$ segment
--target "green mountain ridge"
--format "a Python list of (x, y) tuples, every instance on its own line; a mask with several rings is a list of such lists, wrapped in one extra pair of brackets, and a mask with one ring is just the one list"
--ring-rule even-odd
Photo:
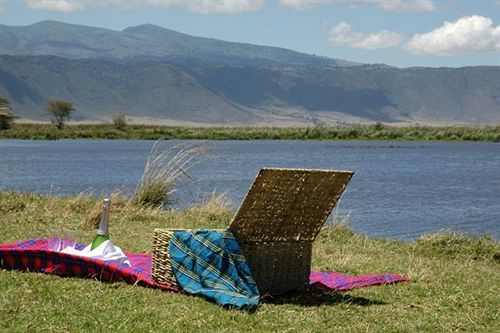
[(238, 125), (275, 125), (285, 124), (324, 125), (351, 122), (396, 122), (454, 124), (483, 124), (500, 123), (500, 66), (482, 66), (458, 68), (396, 68), (384, 65), (361, 65), (303, 54), (283, 49), (220, 41), (206, 38), (194, 37), (152, 25), (143, 25), (119, 31), (44, 21), (28, 27), (0, 27), (0, 74), (0, 95), (10, 99), (15, 113), (23, 118), (43, 120), (42, 112), (48, 100), (58, 98), (73, 102), (77, 110), (74, 115), (74, 120), (91, 121), (106, 121), (114, 113), (120, 111), (138, 119), (150, 119), (154, 121)]
[(28, 55), (32, 56), (49, 55), (78, 59), (87, 58), (111, 58), (116, 59), (139, 58), (158, 58), (173, 61), (183, 62), (188, 61), (234, 63), (288, 63), (293, 64), (352, 65), (356, 64), (338, 60), (310, 55), (276, 47), (251, 45), (251, 44), (228, 42), (215, 39), (192, 36), (150, 24), (146, 24), (127, 28), (122, 31), (64, 23), (53, 21), (43, 21), (27, 26), (12, 26), (0, 25), (0, 54), (9, 55)]

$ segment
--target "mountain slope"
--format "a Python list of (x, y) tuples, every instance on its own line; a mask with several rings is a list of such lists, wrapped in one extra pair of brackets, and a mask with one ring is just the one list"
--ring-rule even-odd
[(337, 67), (290, 65), (253, 65), (179, 64), (156, 60), (131, 60), (71, 59), (43, 56), (38, 57), (0, 56), (0, 95), (8, 97), (18, 116), (41, 119), (41, 112), (49, 99), (60, 98), (72, 101), (77, 109), (76, 120), (107, 120), (112, 113), (121, 111), (131, 116), (205, 123), (240, 124), (272, 124), (278, 120), (309, 124), (332, 124), (338, 121), (404, 121), (430, 123), (436, 122), (485, 124), (500, 121), (500, 67), (438, 68), (418, 68), (400, 69), (375, 66)]
[(269, 64), (273, 63), (331, 65), (353, 65), (353, 63), (305, 54), (281, 48), (229, 42), (206, 38), (196, 37), (174, 31), (149, 24), (128, 28), (120, 32), (107, 29), (70, 24), (52, 21), (43, 21), (32, 25), (15, 27), (0, 24), (0, 54), (11, 55), (51, 55), (70, 58), (112, 58), (116, 59), (137, 58), (159, 58), (179, 62), (206, 62), (252, 64)]
[(245, 121), (249, 118), (247, 114), (223, 98), (201, 86), (192, 76), (170, 64), (157, 62), (152, 63), (146, 62), (139, 64), (133, 61), (120, 63), (106, 60), (75, 60), (53, 57), (18, 57), (0, 56), (0, 95), (7, 96), (19, 115), (26, 118), (43, 119), (42, 112), (48, 100), (57, 98), (72, 101), (77, 109), (74, 119), (79, 120), (97, 120), (108, 117), (115, 112), (122, 111), (130, 115), (158, 118), (172, 117), (179, 120), (204, 122)]

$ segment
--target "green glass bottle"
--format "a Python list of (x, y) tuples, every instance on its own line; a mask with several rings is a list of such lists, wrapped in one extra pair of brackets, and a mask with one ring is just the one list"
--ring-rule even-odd
[(95, 237), (94, 238), (91, 245), (91, 250), (94, 250), (96, 248), (105, 241), (110, 239), (109, 234), (108, 224), (109, 220), (110, 200), (109, 198), (105, 198), (100, 224)]

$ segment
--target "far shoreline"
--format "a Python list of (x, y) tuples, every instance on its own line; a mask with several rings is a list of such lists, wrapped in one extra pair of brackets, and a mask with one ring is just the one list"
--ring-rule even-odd
[(30, 123), (20, 122), (14, 124), (10, 129), (0, 130), (0, 139), (45, 140), (74, 139), (144, 140), (157, 140), (161, 139), (170, 140), (369, 140), (392, 141), (473, 141), (500, 142), (500, 124), (487, 126), (460, 125), (456, 126), (408, 125), (390, 125), (381, 123), (369, 124), (355, 124), (331, 126), (291, 127), (258, 127), (242, 126), (238, 127), (222, 126), (183, 126), (132, 124), (128, 124), (119, 129), (110, 124), (78, 124), (68, 123), (61, 130), (48, 123)]

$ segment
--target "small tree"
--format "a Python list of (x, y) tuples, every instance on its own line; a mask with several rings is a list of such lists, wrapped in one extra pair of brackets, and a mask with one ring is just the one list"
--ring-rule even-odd
[(0, 96), (0, 130), (8, 129), (12, 126), (13, 120), (17, 117), (10, 113), (11, 106), (9, 101), (7, 98)]
[(122, 112), (117, 112), (119, 113), (115, 113), (112, 117), (112, 122), (114, 127), (119, 130), (123, 130), (128, 124), (127, 123), (126, 115)]
[(69, 102), (62, 100), (50, 100), (46, 109), (47, 114), (52, 117), (51, 121), (53, 125), (54, 125), (59, 129), (63, 129), (64, 125), (67, 120), (71, 119), (71, 113), (75, 110), (73, 104)]

